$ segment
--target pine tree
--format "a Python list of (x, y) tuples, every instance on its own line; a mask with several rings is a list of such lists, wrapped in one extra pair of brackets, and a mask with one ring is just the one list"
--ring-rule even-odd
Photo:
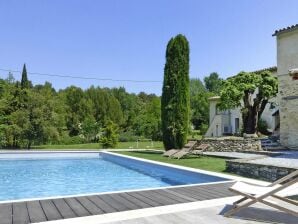
[(24, 64), (23, 67), (22, 73), (21, 84), (21, 88), (24, 89), (29, 88), (30, 85), (29, 82), (27, 75), (26, 64)]
[(188, 132), (190, 103), (189, 90), (189, 45), (185, 36), (179, 34), (168, 42), (166, 53), (166, 62), (164, 70), (164, 78), (161, 102), (161, 113), (163, 137), (164, 148), (167, 150), (174, 148), (182, 148), (186, 142)]

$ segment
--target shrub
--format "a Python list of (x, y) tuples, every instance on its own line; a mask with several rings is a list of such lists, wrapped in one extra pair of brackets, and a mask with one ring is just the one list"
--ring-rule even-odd
[(65, 137), (59, 141), (59, 144), (66, 145), (78, 144), (82, 144), (86, 143), (85, 139), (79, 136), (67, 136)]
[(138, 141), (136, 140), (140, 138), (139, 136), (135, 136), (132, 132), (123, 132), (121, 133), (120, 133), (119, 137), (119, 141), (122, 142), (133, 142)]
[(113, 121), (108, 121), (105, 126), (102, 130), (102, 132), (100, 138), (100, 142), (103, 148), (115, 148), (118, 142), (118, 133), (117, 135), (118, 129), (117, 125), (112, 122)]
[(266, 121), (261, 119), (258, 121), (258, 130), (261, 134), (268, 135), (271, 133), (269, 132), (268, 131), (268, 126)]

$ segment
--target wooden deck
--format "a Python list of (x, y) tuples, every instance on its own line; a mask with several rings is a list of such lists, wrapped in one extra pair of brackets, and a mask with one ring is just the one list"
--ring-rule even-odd
[(169, 188), (154, 190), (144, 190), (139, 191), (97, 195), (78, 197), (30, 201), (0, 204), (0, 224), (22, 224), (70, 218), (88, 216), (123, 211), (146, 208), (169, 205), (183, 203), (206, 200), (232, 196), (234, 195), (227, 189), (234, 183), (229, 182), (224, 183), (205, 185)]

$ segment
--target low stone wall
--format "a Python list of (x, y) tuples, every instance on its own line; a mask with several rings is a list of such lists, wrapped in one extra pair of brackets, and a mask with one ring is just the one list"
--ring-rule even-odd
[(262, 180), (266, 181), (273, 182), (283, 177), (296, 170), (296, 169), (293, 168), (281, 167), (266, 165), (250, 163), (250, 159), (238, 159), (234, 160), (227, 160), (226, 163), (226, 170), (229, 172), (237, 174), (243, 176)]
[(239, 137), (225, 137), (223, 138), (206, 138), (201, 140), (200, 143), (203, 144), (207, 144), (210, 146), (205, 150), (207, 151), (226, 152), (230, 152), (230, 151), (234, 152), (253, 151), (262, 151), (262, 148), (260, 140), (252, 138), (250, 139), (246, 139)]

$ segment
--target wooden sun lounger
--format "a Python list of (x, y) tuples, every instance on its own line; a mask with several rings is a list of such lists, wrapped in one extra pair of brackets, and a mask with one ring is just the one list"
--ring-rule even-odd
[(182, 149), (180, 150), (176, 153), (170, 156), (172, 158), (174, 158), (179, 159), (191, 153), (191, 150), (187, 149)]
[(162, 154), (164, 155), (162, 156), (169, 157), (180, 151), (181, 150), (175, 149), (171, 149), (166, 151)]
[(197, 141), (190, 141), (189, 143), (185, 145), (185, 147), (172, 155), (169, 157), (179, 159), (191, 153), (198, 143)]
[(202, 155), (204, 151), (206, 151), (207, 148), (208, 150), (209, 144), (201, 144), (197, 147), (196, 148), (196, 149), (192, 151), (193, 154), (198, 155)]
[[(290, 196), (289, 193), (290, 191), (292, 195), (298, 195), (298, 169), (290, 174), (282, 178), (267, 186), (254, 185), (242, 182), (238, 182), (233, 185), (230, 189), (231, 191), (243, 196), (244, 197), (240, 199), (233, 203), (233, 207), (223, 215), (229, 217), (233, 215), (240, 210), (249, 206), (255, 203), (259, 202), (272, 207), (279, 210), (298, 217), (298, 202), (289, 199), (284, 196)], [(281, 205), (281, 203), (277, 203), (274, 201), (270, 200), (270, 197), (277, 199), (283, 202), (285, 202), (290, 206), (286, 207)], [(289, 207), (294, 205), (296, 210), (289, 209)], [(288, 189), (292, 187), (291, 191)]]

